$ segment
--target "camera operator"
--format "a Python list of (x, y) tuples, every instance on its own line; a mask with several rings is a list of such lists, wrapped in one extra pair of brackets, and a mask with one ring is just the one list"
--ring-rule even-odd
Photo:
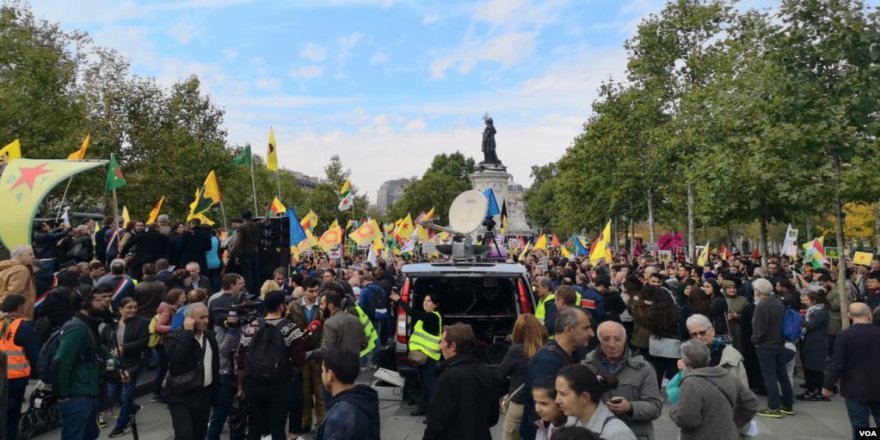
[(102, 341), (111, 348), (111, 353), (120, 359), (122, 368), (128, 375), (129, 379), (127, 383), (121, 384), (116, 381), (111, 380), (108, 386), (108, 394), (110, 398), (118, 401), (121, 408), (114, 429), (109, 433), (110, 438), (120, 437), (126, 434), (132, 413), (136, 414), (142, 407), (133, 403), (134, 393), (140, 372), (144, 362), (149, 338), (148, 321), (137, 314), (138, 304), (133, 297), (125, 297), (120, 302), (120, 317), (117, 323), (103, 326), (101, 331)]
[[(109, 286), (99, 285), (98, 288), (83, 286), (77, 288), (71, 298), (72, 304), (78, 312), (64, 327), (51, 369), (58, 373), (57, 388), (58, 404), (62, 420), (62, 439), (96, 439), (99, 434), (97, 419), (99, 407), (100, 384), (105, 372), (116, 375), (118, 362), (106, 347), (102, 346), (99, 341), (98, 326), (101, 322), (112, 322), (112, 315), (109, 310), (112, 292), (112, 288), (108, 291)], [(127, 381), (127, 373), (120, 371), (122, 382)]]

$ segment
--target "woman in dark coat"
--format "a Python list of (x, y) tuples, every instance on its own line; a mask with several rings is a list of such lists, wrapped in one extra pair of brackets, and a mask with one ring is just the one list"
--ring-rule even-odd
[(703, 282), (703, 289), (710, 300), (709, 305), (709, 315), (707, 315), (712, 322), (717, 335), (722, 337), (726, 342), (730, 342), (730, 330), (727, 320), (728, 306), (718, 282), (713, 279), (708, 279)]
[(103, 325), (101, 332), (102, 340), (121, 361), (121, 368), (129, 374), (129, 381), (123, 384), (115, 383), (108, 383), (108, 394), (111, 398), (118, 399), (121, 409), (117, 418), (115, 427), (110, 435), (115, 437), (124, 433), (132, 412), (136, 413), (139, 409), (133, 402), (135, 388), (138, 383), (138, 379), (145, 357), (149, 338), (148, 321), (137, 314), (138, 304), (132, 297), (125, 297), (120, 302), (120, 318), (117, 325)]
[(824, 380), (824, 371), (826, 364), (826, 358), (828, 350), (828, 339), (827, 334), (830, 321), (830, 314), (825, 292), (821, 289), (808, 290), (806, 295), (802, 296), (802, 301), (808, 308), (803, 326), (803, 337), (800, 351), (802, 364), (806, 381), (806, 392), (796, 396), (798, 400), (812, 401), (827, 400), (821, 393)]

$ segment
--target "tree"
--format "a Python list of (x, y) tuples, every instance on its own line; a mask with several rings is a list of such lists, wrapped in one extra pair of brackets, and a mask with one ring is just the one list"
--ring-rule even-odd
[(403, 197), (399, 200), (389, 209), (386, 220), (391, 221), (404, 217), (408, 214), (415, 215), (421, 212), (426, 212), (432, 208), (435, 208), (435, 218), (448, 220), (448, 210), (454, 200), (460, 193), (473, 188), (468, 176), (476, 171), (474, 158), (466, 157), (460, 152), (450, 154), (439, 154), (434, 157), (430, 166), (420, 179), (415, 179), (404, 191)]
[[(831, 179), (817, 179), (811, 189), (833, 201), (831, 206), (836, 218), (836, 242), (842, 252), (845, 241), (843, 207), (846, 202), (872, 202), (878, 200), (880, 188), (866, 183), (877, 182), (876, 169), (878, 150), (878, 107), (880, 103), (880, 87), (877, 80), (880, 67), (880, 53), (876, 49), (880, 40), (880, 18), (877, 11), (867, 12), (863, 3), (855, 0), (805, 1), (785, 0), (780, 11), (784, 25), (774, 37), (775, 49), (773, 54), (782, 69), (784, 94), (780, 96), (785, 107), (792, 109), (787, 122), (797, 130), (796, 141), (822, 159), (814, 163), (819, 175), (830, 175)], [(847, 306), (845, 283), (838, 283), (842, 310)], [(845, 279), (845, 265), (838, 264), (839, 279)]]
[(320, 228), (327, 228), (334, 220), (338, 220), (341, 226), (345, 227), (349, 220), (358, 220), (366, 216), (369, 203), (367, 197), (359, 194), (357, 187), (352, 183), (352, 193), (354, 197), (353, 210), (339, 211), (338, 206), (340, 201), (339, 190), (350, 175), (350, 170), (345, 169), (338, 155), (333, 155), (325, 169), (326, 179), (309, 192), (306, 198), (306, 202), (300, 209), (298, 205), (298, 212), (306, 212), (310, 208), (318, 215)]

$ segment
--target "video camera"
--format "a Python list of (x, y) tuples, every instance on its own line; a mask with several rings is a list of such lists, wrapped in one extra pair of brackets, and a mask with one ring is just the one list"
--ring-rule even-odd
[[(227, 308), (215, 308), (215, 324), (223, 325), (228, 328), (238, 328), (243, 327), (261, 316), (264, 309), (262, 301), (258, 298), (246, 301), (238, 304), (234, 304)], [(230, 316), (236, 318), (233, 322), (229, 322)]]

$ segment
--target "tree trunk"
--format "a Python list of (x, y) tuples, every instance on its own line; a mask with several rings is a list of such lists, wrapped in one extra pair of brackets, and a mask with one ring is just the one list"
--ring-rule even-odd
[(696, 244), (695, 239), (695, 225), (694, 202), (694, 189), (693, 184), (689, 183), (687, 185), (687, 200), (688, 242), (687, 257), (690, 262), (695, 262), (695, 248)]
[(649, 233), (649, 243), (655, 243), (654, 217), (653, 214), (653, 193), (651, 189), (648, 189), (647, 196), (647, 209)]
[[(844, 247), (844, 226), (843, 205), (841, 199), (842, 172), (840, 160), (839, 156), (834, 156), (835, 175), (836, 181), (834, 192), (834, 204), (836, 219), (836, 225), (835, 229), (837, 246), (839, 258), (837, 263), (838, 273), (837, 286), (840, 299), (840, 308), (842, 316), (846, 316), (845, 314), (849, 306), (846, 283), (846, 267), (844, 261), (845, 250)], [(842, 328), (845, 329), (850, 325), (847, 319), (842, 319)]]
[(874, 217), (874, 244), (875, 252), (880, 249), (880, 202), (876, 202), (872, 204), (872, 209)]
[(767, 228), (767, 218), (762, 214), (760, 217), (760, 240), (759, 247), (761, 255), (761, 265), (763, 270), (765, 274), (768, 274), (768, 248), (767, 237), (768, 233)]

